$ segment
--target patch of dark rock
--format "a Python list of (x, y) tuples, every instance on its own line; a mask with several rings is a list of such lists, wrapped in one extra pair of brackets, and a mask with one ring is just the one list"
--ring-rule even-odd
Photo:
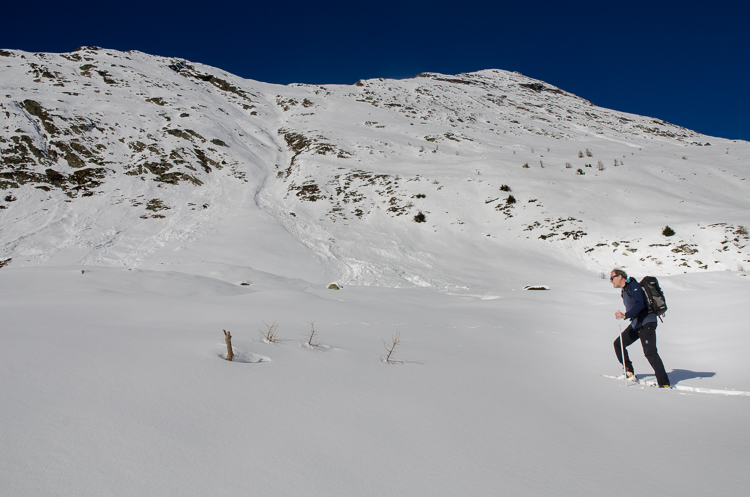
[(163, 174), (156, 176), (156, 181), (173, 185), (178, 185), (182, 181), (186, 181), (191, 183), (196, 186), (200, 186), (204, 183), (198, 179), (190, 175), (183, 173), (178, 172), (169, 173)]
[(193, 141), (190, 135), (184, 131), (179, 129), (168, 129), (170, 130), (166, 130), (166, 133), (173, 136), (181, 138), (188, 141)]
[(540, 83), (520, 83), (519, 86), (534, 91), (538, 93), (543, 92), (547, 92), (555, 94), (565, 94), (565, 92), (561, 90), (556, 88), (548, 87)]
[(199, 163), (206, 173), (211, 173), (212, 170), (210, 166), (211, 165), (215, 167), (220, 168), (219, 164), (215, 161), (209, 158), (202, 150), (198, 148), (194, 148), (194, 153), (198, 159)]
[(52, 122), (51, 116), (48, 113), (39, 103), (33, 100), (27, 99), (22, 104), (25, 110), (30, 114), (39, 118), (42, 122), (45, 129), (50, 135), (54, 135), (59, 132)]

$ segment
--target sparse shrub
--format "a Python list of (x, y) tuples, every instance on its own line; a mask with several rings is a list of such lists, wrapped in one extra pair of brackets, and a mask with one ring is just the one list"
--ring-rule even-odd
[(668, 237), (670, 237), (675, 235), (675, 232), (671, 227), (667, 226), (662, 230), (662, 235)]
[(585, 175), (585, 172), (580, 168), (579, 168), (576, 173), (578, 175)]
[(506, 204), (510, 205), (511, 204), (515, 204), (516, 202), (516, 200), (514, 196), (513, 195), (509, 195), (506, 200)]
[(586, 156), (589, 157), (593, 157), (593, 153), (587, 148), (585, 152)]
[(503, 184), (500, 188), (501, 191), (510, 192), (512, 191), (511, 188), (512, 187), (507, 186), (509, 185)]
[(527, 164), (526, 162), (523, 166), (523, 168), (529, 168), (528, 162)]
[(604, 166), (602, 162), (603, 161), (598, 161), (597, 164), (597, 168), (599, 171), (603, 171), (604, 170)]
[(414, 217), (414, 221), (418, 223), (421, 223), (426, 222), (426, 217), (421, 211), (416, 215)]
[(316, 348), (321, 346), (322, 342), (317, 335), (317, 333), (314, 327), (314, 323), (312, 320), (309, 324), (311, 325), (311, 329), (303, 343), (308, 346), (312, 348)]
[(738, 227), (736, 233), (738, 235), (746, 236), (748, 235), (748, 231), (746, 227), (742, 225), (741, 225), (739, 226)]
[(568, 162), (565, 163), (565, 168), (572, 168), (572, 165)]
[(579, 150), (578, 154), (578, 158), (582, 158), (584, 157), (583, 152)]
[(259, 330), (260, 336), (262, 341), (269, 344), (278, 342), (278, 326), (275, 320), (271, 325), (264, 322), (265, 327), (266, 325), (266, 330)]
[(381, 356), (381, 362), (385, 362), (389, 364), (393, 364), (394, 362), (392, 356), (396, 348), (400, 343), (400, 331), (397, 331), (396, 335), (392, 336), (392, 341), (390, 345), (383, 340), (384, 345), (387, 355), (384, 357)]

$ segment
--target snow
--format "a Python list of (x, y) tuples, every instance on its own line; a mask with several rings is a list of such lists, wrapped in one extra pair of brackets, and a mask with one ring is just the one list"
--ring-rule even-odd
[[(195, 63), (195, 73), (214, 75), (251, 95), (256, 116), (239, 104), (247, 101), (208, 82), (191, 79), (168, 68), (173, 59), (101, 50), (75, 52), (90, 59), (73, 63), (61, 55), (17, 52), (2, 57), (3, 153), (22, 135), (51, 150), (68, 135), (52, 136), (17, 103), (33, 98), (52, 114), (97, 124), (80, 143), (105, 146), (107, 175), (91, 197), (23, 184), (3, 191), (16, 197), (0, 213), (0, 278), (0, 494), (5, 495), (515, 495), (520, 496), (743, 495), (749, 483), (747, 414), (750, 371), (744, 309), (750, 295), (748, 264), (748, 146), (597, 107), (564, 92), (525, 90), (518, 85), (541, 83), (506, 71), (362, 82), (363, 86), (278, 86), (244, 80)], [(640, 383), (625, 385), (613, 352), (622, 300), (605, 276), (617, 265), (635, 276), (658, 275), (670, 309), (657, 331), (660, 352), (675, 390), (652, 389), (653, 373), (637, 343), (629, 348)], [(202, 185), (158, 183), (152, 174), (126, 175), (126, 167), (160, 159), (158, 153), (129, 148), (137, 139), (190, 159), (172, 170), (196, 175)], [(200, 149), (222, 167), (203, 171), (193, 150), (204, 146), (163, 130), (188, 129), (229, 146)], [(343, 150), (349, 158), (306, 150), (296, 157), (279, 128)], [(28, 171), (75, 171), (59, 154), (55, 163), (28, 162)], [(30, 77), (29, 60), (65, 75), (50, 81)], [(99, 64), (118, 85), (80, 74), (84, 63)], [(259, 332), (276, 321), (280, 341), (264, 343)], [(396, 333), (402, 338), (389, 365), (381, 360)], [(228, 362), (223, 330), (232, 332), (235, 360)], [(321, 346), (305, 346), (312, 322)], [(159, 199), (171, 209), (146, 210), (151, 199)], [(321, 198), (311, 201), (304, 185), (316, 185)], [(673, 238), (660, 233), (667, 224), (677, 233)], [(164, 106), (145, 101), (146, 97), (167, 100)], [(184, 112), (191, 125), (176, 126)]]
[[(0, 310), (3, 316), (2, 381), (0, 479), (6, 495), (123, 495), (144, 494), (189, 495), (256, 493), (278, 495), (494, 495), (498, 489), (517, 495), (739, 494), (747, 483), (746, 398), (629, 386), (599, 376), (620, 370), (610, 345), (618, 332), (612, 311), (620, 306), (618, 293), (604, 280), (582, 273), (571, 279), (550, 275), (550, 292), (524, 292), (519, 288), (473, 296), (430, 290), (348, 286), (338, 291), (262, 273), (249, 273), (247, 287), (212, 278), (165, 271), (135, 271), (102, 267), (7, 268), (0, 273)], [(662, 278), (672, 308), (658, 331), (660, 351), (676, 387), (750, 392), (750, 372), (744, 357), (748, 344), (739, 309), (749, 296), (748, 278), (730, 272)], [(384, 344), (399, 330), (402, 338), (391, 365), (380, 362)], [(274, 320), (279, 323), (280, 343), (263, 344), (257, 331)], [(314, 350), (300, 345), (313, 320), (326, 349)], [(632, 355), (637, 373), (644, 379), (653, 374), (636, 343)], [(232, 331), (237, 362), (226, 362), (222, 328)]]

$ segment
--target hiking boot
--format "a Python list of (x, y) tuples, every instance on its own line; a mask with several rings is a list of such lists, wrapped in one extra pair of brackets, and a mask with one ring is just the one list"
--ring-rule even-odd
[(626, 372), (625, 374), (628, 379), (631, 379), (635, 377), (634, 373), (631, 371), (626, 370)]
[(671, 389), (671, 385), (667, 384), (663, 385), (660, 385), (657, 387), (662, 388)]

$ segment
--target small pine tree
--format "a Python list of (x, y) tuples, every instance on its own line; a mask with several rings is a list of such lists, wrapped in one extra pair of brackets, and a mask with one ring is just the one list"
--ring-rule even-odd
[(516, 203), (516, 200), (514, 196), (513, 195), (509, 195), (506, 200), (506, 204), (512, 204)]
[(667, 225), (663, 230), (661, 234), (667, 237), (670, 237), (675, 235), (675, 231)]

